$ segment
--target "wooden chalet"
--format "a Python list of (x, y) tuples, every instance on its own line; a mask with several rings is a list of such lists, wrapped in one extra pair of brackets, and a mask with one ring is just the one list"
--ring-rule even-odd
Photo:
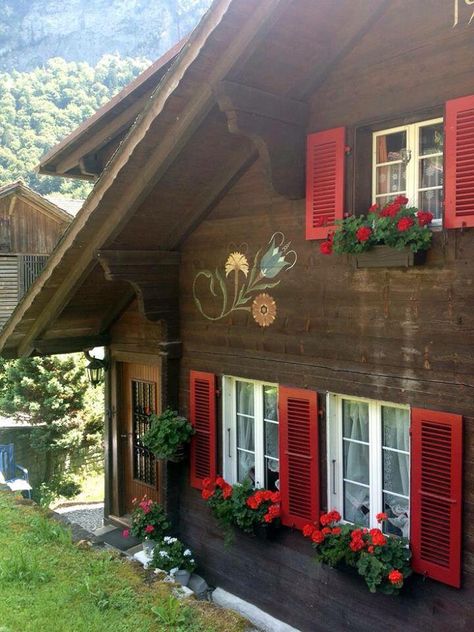
[[(191, 546), (208, 581), (249, 600), (301, 630), (469, 630), (474, 612), (474, 365), (474, 6), (462, 0), (216, 0), (198, 27), (157, 73), (147, 98), (134, 109), (133, 90), (124, 96), (136, 119), (111, 152), (101, 153), (116, 123), (113, 108), (95, 118), (93, 135), (87, 123), (42, 161), (41, 171), (61, 175), (100, 175), (86, 203), (0, 336), (0, 348), (6, 358), (107, 346), (106, 423), (107, 519), (125, 521), (134, 496), (145, 493), (163, 502), (184, 540)], [(311, 545), (300, 533), (302, 526), (325, 509), (338, 509), (347, 521), (376, 527), (376, 512), (388, 511), (390, 532), (410, 537), (416, 574), (401, 596), (370, 595), (360, 578), (314, 563)], [(323, 256), (319, 246), (337, 220), (397, 193), (435, 214), (432, 245), (423, 266), (357, 268), (349, 256)], [(203, 477), (220, 473), (232, 483), (247, 478), (282, 491), (282, 528), (274, 541), (263, 543), (242, 534), (229, 549), (199, 492)], [(189, 465), (156, 463), (139, 442), (149, 411), (175, 406), (197, 426)]]
[(19, 181), (0, 187), (0, 328), (6, 322), (21, 298), (32, 284), (42, 269), (49, 255), (72, 220), (72, 216), (67, 212), (46, 198), (38, 194)]

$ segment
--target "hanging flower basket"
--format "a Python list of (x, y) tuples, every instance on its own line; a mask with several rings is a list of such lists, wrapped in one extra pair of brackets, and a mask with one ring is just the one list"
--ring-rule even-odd
[(407, 197), (399, 196), (382, 208), (377, 204), (372, 205), (366, 215), (348, 217), (338, 223), (338, 229), (320, 244), (320, 250), (323, 255), (342, 254), (352, 254), (355, 268), (408, 267), (424, 263), (427, 251), (431, 245), (432, 235), (429, 227), (433, 219), (432, 213), (419, 210), (415, 207), (409, 207)]
[(142, 439), (144, 446), (153, 452), (157, 459), (166, 460), (177, 463), (183, 461), (186, 456), (186, 448), (194, 433), (194, 429), (189, 421), (172, 410), (168, 408), (159, 415), (150, 415), (150, 427), (144, 435)]

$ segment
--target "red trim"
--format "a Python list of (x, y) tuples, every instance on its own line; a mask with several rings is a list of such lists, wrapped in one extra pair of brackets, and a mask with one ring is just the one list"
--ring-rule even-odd
[(341, 127), (311, 134), (307, 138), (306, 206), (306, 239), (325, 239), (335, 228), (335, 221), (343, 219), (344, 201), (345, 154), (345, 127)]
[(461, 574), (461, 528), (462, 506), (462, 417), (458, 415), (413, 408), (411, 418), (411, 542), (413, 557), (413, 569), (417, 572), (439, 581), (460, 588)]
[(281, 386), (279, 390), (279, 425), (280, 447), (280, 488), (282, 501), (281, 506), (281, 516), (282, 524), (301, 529), (308, 523), (317, 521), (319, 517), (319, 490), (320, 486), (319, 469), (319, 457), (317, 393), (312, 391)]
[(216, 385), (216, 379), (214, 374), (201, 372), (190, 371), (190, 421), (196, 431), (191, 441), (190, 474), (190, 485), (202, 490), (202, 482), (204, 478), (216, 476)]
[(445, 212), (444, 223), (446, 228), (474, 227), (474, 95), (448, 101), (446, 105), (445, 126)]

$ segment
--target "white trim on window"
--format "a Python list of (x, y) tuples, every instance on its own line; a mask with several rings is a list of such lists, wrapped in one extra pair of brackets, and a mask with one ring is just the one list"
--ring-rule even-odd
[[(376, 515), (383, 511), (383, 452), (384, 448), (382, 442), (382, 407), (396, 408), (409, 411), (409, 406), (396, 404), (390, 402), (370, 400), (363, 398), (328, 393), (327, 398), (328, 440), (328, 473), (327, 477), (328, 485), (327, 493), (328, 501), (328, 510), (337, 509), (344, 518), (344, 502), (343, 415), (343, 401), (347, 400), (366, 403), (368, 407), (369, 425), (369, 491), (370, 513), (368, 524), (369, 528), (377, 527)], [(399, 449), (398, 453), (410, 454)], [(404, 498), (409, 500), (409, 496), (400, 496)], [(359, 440), (358, 444), (365, 444)], [(393, 492), (389, 494), (396, 496)]]
[[(245, 449), (237, 447), (237, 421), (236, 398), (236, 386), (239, 381), (254, 385), (254, 436), (255, 458), (255, 487), (265, 487), (265, 430), (265, 421), (278, 424), (276, 420), (264, 420), (264, 387), (276, 388), (278, 397), (278, 385), (267, 382), (251, 380), (245, 378), (229, 376), (223, 376), (223, 413), (222, 417), (223, 429), (223, 466), (224, 478), (232, 484), (238, 482), (238, 466), (237, 451)], [(238, 413), (242, 416), (251, 416)], [(276, 410), (278, 411), (278, 404)]]

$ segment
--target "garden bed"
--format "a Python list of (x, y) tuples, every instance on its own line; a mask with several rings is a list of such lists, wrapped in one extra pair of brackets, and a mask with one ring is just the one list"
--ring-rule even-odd
[(150, 632), (176, 629), (182, 632), (243, 632), (248, 624), (236, 614), (193, 599), (182, 603), (172, 596), (173, 585), (158, 581), (153, 574), (141, 571), (123, 558), (106, 550), (98, 550), (72, 543), (70, 533), (64, 526), (49, 518), (46, 513), (35, 506), (26, 506), (11, 494), (0, 491), (0, 619), (4, 632), (14, 632), (31, 629), (32, 621), (36, 631), (61, 632), (98, 632), (117, 631)]

